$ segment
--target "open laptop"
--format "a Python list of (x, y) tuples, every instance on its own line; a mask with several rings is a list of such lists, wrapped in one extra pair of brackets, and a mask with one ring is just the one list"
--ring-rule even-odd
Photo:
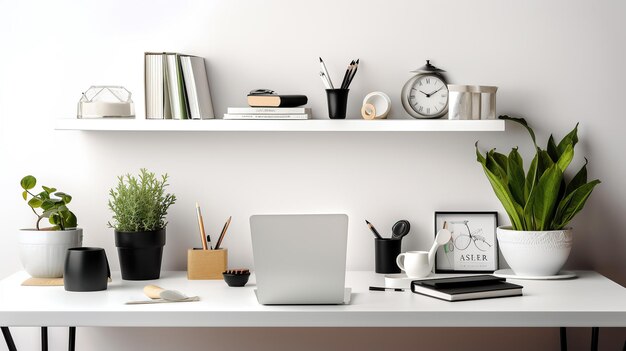
[(257, 286), (256, 292), (259, 303), (264, 304), (340, 304), (349, 303), (350, 289), (345, 289), (345, 281), (348, 217), (344, 214), (312, 214), (310, 215), (254, 215), (250, 217), (254, 262)]

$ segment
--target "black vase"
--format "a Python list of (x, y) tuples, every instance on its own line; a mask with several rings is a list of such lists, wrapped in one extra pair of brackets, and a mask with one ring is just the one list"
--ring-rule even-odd
[(64, 268), (64, 287), (66, 291), (82, 292), (93, 291), (99, 291), (107, 289), (108, 278), (110, 278), (110, 269), (104, 248), (87, 247), (68, 248), (66, 256)]
[(118, 253), (120, 263), (121, 275), (123, 280), (148, 280), (159, 279), (161, 267), (163, 248), (166, 241), (166, 233), (165, 228), (153, 231), (129, 232), (123, 232), (115, 230), (115, 241)]

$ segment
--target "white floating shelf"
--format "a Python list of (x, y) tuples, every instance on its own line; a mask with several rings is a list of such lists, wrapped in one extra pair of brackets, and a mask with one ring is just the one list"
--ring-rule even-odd
[(134, 119), (58, 119), (56, 123), (55, 130), (102, 131), (132, 131), (199, 132), (216, 131), (237, 132), (241, 131), (250, 132), (372, 132), (415, 132), (419, 131), (442, 132), (464, 132), (505, 131), (505, 120), (448, 120), (444, 119), (430, 120), (399, 119), (377, 120), (350, 119), (340, 120), (321, 119), (299, 120), (225, 120), (221, 119), (203, 120), (156, 120)]

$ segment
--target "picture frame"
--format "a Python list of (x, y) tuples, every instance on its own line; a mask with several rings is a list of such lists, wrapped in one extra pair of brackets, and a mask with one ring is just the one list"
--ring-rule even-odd
[(435, 260), (435, 273), (491, 273), (498, 269), (499, 261), (499, 254), (497, 242), (496, 231), (498, 224), (498, 211), (436, 211), (434, 217), (435, 226), (434, 235), (445, 226), (451, 231), (452, 235), (450, 242), (438, 248)]

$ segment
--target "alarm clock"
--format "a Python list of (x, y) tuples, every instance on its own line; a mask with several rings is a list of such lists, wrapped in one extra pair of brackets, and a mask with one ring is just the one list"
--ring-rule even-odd
[(426, 119), (439, 118), (445, 115), (448, 109), (448, 90), (447, 83), (443, 74), (445, 71), (438, 68), (430, 64), (430, 60), (426, 60), (426, 65), (411, 72), (417, 74), (406, 82), (402, 90), (401, 97), (402, 104), (404, 108), (412, 117), (420, 119)]

